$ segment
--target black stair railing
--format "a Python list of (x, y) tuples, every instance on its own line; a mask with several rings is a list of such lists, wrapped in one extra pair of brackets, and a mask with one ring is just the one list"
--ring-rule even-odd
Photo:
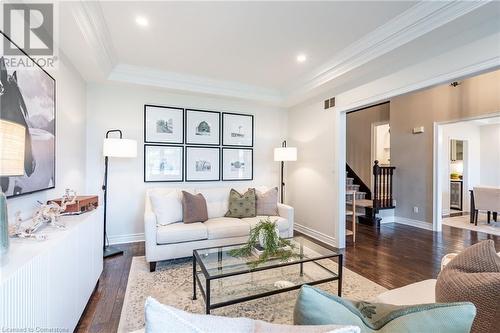
[(373, 171), (374, 182), (373, 183), (373, 208), (375, 215), (381, 209), (385, 209), (394, 208), (393, 187), (393, 178), (395, 167), (393, 166), (380, 166), (379, 161), (375, 160), (374, 162)]

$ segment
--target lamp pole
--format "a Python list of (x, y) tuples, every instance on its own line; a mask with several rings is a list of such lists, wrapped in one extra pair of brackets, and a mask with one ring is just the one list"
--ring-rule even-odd
[[(281, 161), (281, 191), (280, 196), (281, 194), (280, 201), (282, 203), (284, 203), (284, 190), (285, 186), (284, 177), (284, 161)], [(285, 139), (282, 143), (282, 148), (285, 148), (287, 144)]]
[[(123, 254), (123, 251), (117, 248), (112, 247), (106, 244), (107, 242), (107, 202), (107, 189), (108, 167), (109, 157), (105, 155), (105, 163), (104, 180), (102, 188), (104, 192), (104, 222), (103, 245), (103, 256), (104, 258), (115, 255), (119, 254)], [(109, 133), (119, 133), (119, 138), (122, 139), (122, 130), (110, 130), (106, 132), (105, 138), (109, 138)]]

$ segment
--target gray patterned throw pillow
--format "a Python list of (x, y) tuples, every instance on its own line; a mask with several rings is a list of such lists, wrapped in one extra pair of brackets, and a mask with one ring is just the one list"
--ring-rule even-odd
[(229, 199), (229, 207), (228, 211), (225, 215), (225, 217), (241, 218), (250, 217), (256, 217), (256, 196), (254, 188), (250, 188), (242, 195), (237, 191), (231, 188)]

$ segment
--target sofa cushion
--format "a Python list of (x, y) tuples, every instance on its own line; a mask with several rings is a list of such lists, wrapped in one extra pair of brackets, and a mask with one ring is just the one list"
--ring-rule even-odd
[(228, 209), (229, 195), (230, 188), (207, 188), (205, 189), (197, 189), (197, 193), (201, 193), (205, 198), (207, 204), (208, 218), (213, 218), (220, 217), (224, 216)]
[(181, 222), (177, 223), (171, 224), (164, 226), (158, 226), (157, 231), (157, 244), (167, 244), (194, 241), (207, 239), (207, 227), (203, 223), (199, 222), (186, 224)]
[(294, 323), (298, 325), (323, 325), (327, 324), (348, 325), (354, 325), (360, 327), (362, 332), (392, 333), (396, 332), (400, 333), (419, 332), (462, 333), (469, 332), (476, 312), (473, 304), (469, 302), (433, 304), (426, 304), (407, 306), (400, 306), (358, 301), (350, 301), (306, 285), (301, 288), (296, 303), (294, 311)]
[(206, 201), (203, 195), (199, 193), (195, 195), (189, 193), (185, 191), (182, 191), (183, 197), (182, 201), (183, 211), (183, 223), (203, 222), (208, 219), (207, 210), (207, 206)]
[(234, 318), (210, 315), (204, 315), (191, 313), (180, 310), (170, 306), (164, 305), (152, 298), (148, 297), (145, 304), (145, 311), (146, 333), (193, 333), (197, 332), (210, 333), (229, 332), (234, 333), (339, 333), (360, 333), (359, 327), (345, 326), (340, 327), (336, 325), (314, 326), (299, 326), (272, 324), (247, 318)]
[(238, 237), (245, 236), (249, 235), (250, 228), (248, 223), (236, 218), (219, 217), (217, 218), (212, 218), (207, 220), (204, 224), (206, 226), (208, 234), (208, 239), (217, 239), (233, 237)]
[(428, 279), (411, 284), (403, 287), (390, 290), (385, 292), (381, 294), (376, 297), (376, 301), (380, 303), (390, 304), (397, 305), (410, 305), (432, 303), (436, 303), (435, 297), (435, 293), (436, 279)]
[[(284, 232), (289, 230), (289, 224), (288, 220), (282, 217), (278, 216), (270, 216), (269, 215), (269, 219), (273, 222), (276, 222), (276, 224), (280, 232)], [(251, 228), (255, 227), (262, 220), (267, 220), (268, 216), (255, 216), (257, 217), (243, 218), (242, 220), (250, 225)]]
[(248, 217), (252, 217), (256, 216), (256, 196), (254, 188), (251, 188), (242, 194), (235, 190), (236, 189), (231, 189), (229, 199), (229, 207), (227, 212), (225, 215), (226, 217), (243, 218)]
[(182, 204), (182, 191), (174, 189), (172, 191), (164, 193), (150, 193), (150, 199), (153, 211), (156, 216), (157, 224), (162, 225), (166, 225), (177, 222), (182, 221), (183, 217)]
[(278, 201), (278, 189), (279, 188), (275, 187), (267, 191), (261, 191), (256, 189), (256, 215), (274, 216), (278, 215), (278, 209), (277, 205)]
[(472, 327), (472, 332), (491, 333), (500, 331), (500, 258), (496, 253), (493, 240), (487, 240), (476, 244), (466, 249), (453, 258), (443, 269), (438, 276), (436, 284), (436, 300), (439, 302), (448, 302), (469, 301), (475, 304), (477, 311), (477, 316)]

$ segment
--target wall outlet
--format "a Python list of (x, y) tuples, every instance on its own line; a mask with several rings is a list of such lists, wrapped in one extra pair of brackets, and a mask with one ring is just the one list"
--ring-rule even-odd
[(414, 208), (413, 206), (413, 211), (414, 213), (418, 213), (419, 211), (419, 209), (416, 205)]

